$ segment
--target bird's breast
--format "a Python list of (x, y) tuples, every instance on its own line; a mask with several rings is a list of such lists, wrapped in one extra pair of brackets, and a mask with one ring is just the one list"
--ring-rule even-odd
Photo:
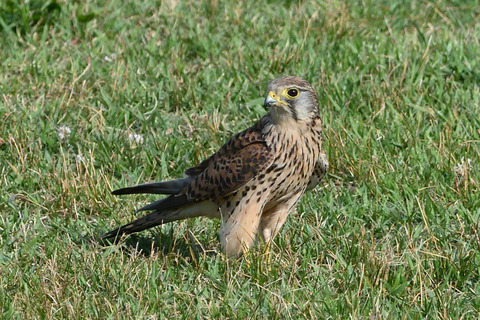
[(272, 186), (271, 193), (271, 198), (274, 199), (282, 197), (289, 194), (294, 194), (304, 191), (314, 170), (316, 160), (318, 159), (320, 151), (320, 146), (311, 134), (301, 134), (295, 130), (284, 130), (278, 131), (272, 130), (271, 134), (266, 137), (267, 144), (274, 154), (274, 160), (270, 168), (266, 170), (265, 179), (269, 180)]

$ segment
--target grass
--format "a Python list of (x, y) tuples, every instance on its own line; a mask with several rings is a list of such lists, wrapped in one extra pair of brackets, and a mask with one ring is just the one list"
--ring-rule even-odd
[[(1, 319), (160, 319), (164, 318), (367, 319), (476, 319), (480, 317), (479, 183), (480, 143), (480, 10), (476, 1), (289, 1), (283, 2), (249, 0), (236, 4), (232, 2), (131, 0), (37, 1), (0, 2), (0, 299)], [(317, 90), (325, 126), (325, 146), (332, 168), (322, 187), (306, 195), (274, 243), (270, 265), (260, 245), (249, 259), (228, 260), (219, 251), (217, 236), (218, 222), (200, 219), (161, 226), (130, 238), (124, 244), (105, 248), (90, 242), (91, 238), (134, 218), (134, 210), (154, 196), (112, 197), (110, 190), (141, 182), (176, 177), (220, 147), (233, 134), (249, 126), (265, 112), (261, 105), (268, 80), (286, 74), (302, 76), (310, 81)], [(141, 134), (142, 142), (130, 138)]]

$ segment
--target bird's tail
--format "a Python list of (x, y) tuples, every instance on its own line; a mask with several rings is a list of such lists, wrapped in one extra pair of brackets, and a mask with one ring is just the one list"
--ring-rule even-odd
[(174, 180), (141, 184), (136, 186), (123, 188), (119, 189), (113, 191), (112, 194), (116, 195), (133, 194), (142, 194), (146, 193), (151, 194), (177, 194), (181, 192), (189, 183), (192, 179), (187, 177)]
[(153, 212), (130, 223), (104, 234), (101, 238), (104, 239), (119, 238), (123, 235), (126, 235), (144, 230), (156, 226), (166, 223), (192, 217), (199, 215), (194, 211), (192, 211), (188, 205), (192, 203), (192, 201), (188, 199), (186, 195), (178, 196), (173, 195), (154, 202), (136, 211), (139, 212), (149, 210), (154, 210)]
[(124, 235), (126, 235), (137, 232), (156, 226), (166, 223), (187, 218), (189, 216), (182, 215), (182, 211), (179, 209), (173, 209), (175, 210), (159, 211), (155, 211), (134, 221), (114, 230), (113, 230), (101, 236), (102, 239), (113, 239), (111, 238), (120, 239)]

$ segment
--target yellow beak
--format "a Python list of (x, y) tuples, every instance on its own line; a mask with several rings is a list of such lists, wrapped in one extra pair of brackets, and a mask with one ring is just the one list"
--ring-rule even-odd
[(282, 105), (286, 105), (286, 103), (280, 100), (280, 98), (272, 91), (270, 91), (267, 96), (264, 103), (264, 107), (268, 108), (269, 107)]

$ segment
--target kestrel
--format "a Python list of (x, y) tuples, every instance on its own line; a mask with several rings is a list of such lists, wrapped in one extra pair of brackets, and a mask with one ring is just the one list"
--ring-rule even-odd
[(268, 243), (274, 238), (306, 190), (314, 188), (326, 174), (329, 165), (325, 153), (322, 149), (322, 121), (319, 115), (318, 102), (312, 86), (306, 81), (298, 77), (288, 76), (269, 81), (264, 106), (269, 109), (268, 113), (251, 127), (235, 135), (218, 151), (196, 166), (185, 170), (185, 177), (174, 180), (143, 184), (113, 191), (114, 195), (147, 193), (170, 195), (138, 210), (153, 212), (104, 235), (103, 238), (118, 238), (122, 235), (141, 231), (151, 227), (178, 220), (202, 216), (221, 219), (220, 237), (222, 249), (229, 256), (237, 256), (253, 245), (258, 233)]

